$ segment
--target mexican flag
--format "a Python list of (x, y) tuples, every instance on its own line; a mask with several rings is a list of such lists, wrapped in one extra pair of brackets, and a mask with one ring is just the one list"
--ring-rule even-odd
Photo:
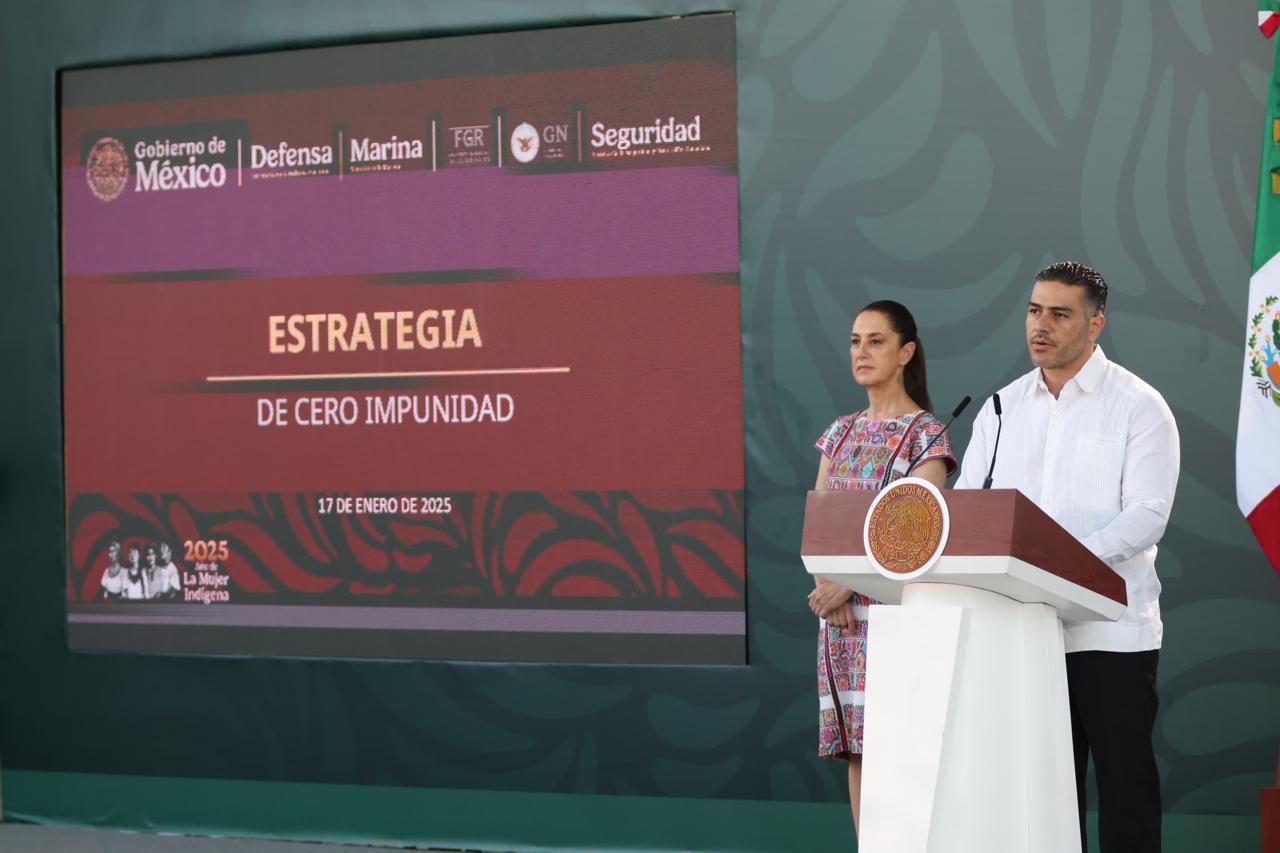
[(1259, 3), (1258, 20), (1259, 27), (1267, 38), (1271, 38), (1280, 26), (1280, 5), (1274, 0), (1263, 0)]
[[(1274, 568), (1280, 573), (1280, 452), (1280, 343), (1280, 80), (1276, 76), (1279, 64), (1275, 65), (1268, 91), (1266, 123), (1263, 141), (1247, 314), (1246, 344), (1236, 450), (1237, 499), (1242, 512)], [(1257, 20), (1262, 31), (1269, 39), (1280, 26), (1280, 1), (1261, 0)]]

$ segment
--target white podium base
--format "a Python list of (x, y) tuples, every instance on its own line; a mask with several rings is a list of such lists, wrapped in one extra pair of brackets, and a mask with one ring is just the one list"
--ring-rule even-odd
[(859, 851), (871, 853), (1080, 853), (1062, 627), (1055, 610), (1045, 604), (1023, 604), (984, 590), (937, 583), (907, 584), (900, 606), (872, 606), (869, 619), (862, 797)]

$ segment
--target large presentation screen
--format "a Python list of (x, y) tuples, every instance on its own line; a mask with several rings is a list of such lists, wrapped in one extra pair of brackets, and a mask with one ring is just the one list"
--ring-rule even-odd
[(729, 664), (745, 662), (745, 565), (734, 23), (730, 15), (339, 47), (65, 72), (60, 79), (68, 637), (73, 650), (534, 661)]

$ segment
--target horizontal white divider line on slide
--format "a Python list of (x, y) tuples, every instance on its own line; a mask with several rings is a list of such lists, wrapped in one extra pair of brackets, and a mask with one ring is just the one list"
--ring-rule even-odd
[(462, 376), (520, 375), (531, 374), (566, 374), (571, 372), (571, 368), (566, 366), (555, 367), (527, 367), (410, 371), (297, 374), (244, 375), (238, 376), (207, 376), (206, 381), (211, 383), (303, 381), (324, 380), (400, 378)]

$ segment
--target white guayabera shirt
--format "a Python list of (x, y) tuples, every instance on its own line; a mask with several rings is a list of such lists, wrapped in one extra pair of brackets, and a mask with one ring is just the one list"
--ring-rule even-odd
[[(1037, 367), (1001, 390), (1003, 429), (991, 488), (1017, 488), (1125, 580), (1129, 605), (1119, 621), (1064, 622), (1066, 652), (1091, 650), (1133, 652), (1160, 648), (1163, 634), (1158, 597), (1162, 588), (1155, 569), (1157, 546), (1169, 519), (1180, 467), (1179, 435), (1172, 413), (1157, 390), (1107, 358), (1098, 346), (1090, 358), (1054, 399)], [(977, 416), (955, 488), (980, 488), (988, 471), (998, 423), (989, 399)]]

